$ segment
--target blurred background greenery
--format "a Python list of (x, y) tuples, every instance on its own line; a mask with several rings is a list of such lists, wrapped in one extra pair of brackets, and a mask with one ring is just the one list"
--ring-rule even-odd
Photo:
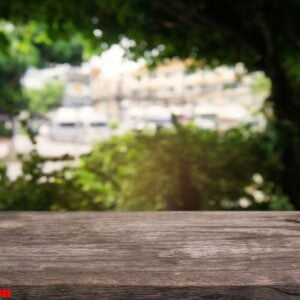
[[(190, 69), (205, 67), (214, 68), (220, 64), (230, 66), (242, 62), (249, 72), (262, 71), (264, 75), (257, 78), (253, 85), (253, 93), (265, 93), (267, 99), (261, 110), (267, 125), (259, 129), (251, 125), (243, 125), (223, 131), (203, 129), (190, 122), (183, 126), (174, 115), (171, 128), (158, 127), (152, 130), (136, 130), (96, 142), (90, 152), (76, 159), (76, 166), (66, 164), (63, 168), (46, 172), (44, 166), (49, 161), (74, 161), (68, 155), (56, 158), (40, 156), (35, 146), (29, 153), (16, 156), (22, 167), (22, 173), (15, 178), (9, 178), (4, 160), (0, 169), (0, 210), (238, 210), (288, 210), (300, 208), (300, 154), (299, 55), (300, 1), (259, 0), (240, 3), (231, 1), (180, 1), (92, 1), (82, 2), (79, 7), (72, 1), (58, 1), (47, 0), (42, 3), (31, 1), (0, 1), (0, 115), (4, 116), (0, 123), (0, 136), (7, 139), (13, 136), (15, 128), (4, 125), (7, 120), (11, 121), (22, 112), (26, 111), (30, 116), (43, 116), (46, 112), (59, 106), (64, 90), (64, 83), (58, 80), (50, 82), (41, 89), (23, 88), (22, 79), (29, 67), (42, 68), (62, 63), (78, 65), (94, 54), (99, 54), (115, 43), (119, 43), (126, 38), (135, 42), (122, 48), (130, 59), (144, 58), (149, 68), (154, 68), (158, 63), (167, 59), (193, 59)], [(36, 131), (29, 126), (25, 117), (21, 122), (32, 143), (36, 145)]]

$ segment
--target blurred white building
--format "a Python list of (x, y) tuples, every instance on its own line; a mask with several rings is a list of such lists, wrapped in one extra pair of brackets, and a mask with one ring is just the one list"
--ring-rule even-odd
[(99, 113), (94, 109), (90, 106), (83, 106), (79, 107), (62, 107), (53, 112), (49, 114), (49, 125), (46, 127), (48, 131), (43, 134), (48, 134), (52, 140), (64, 142), (81, 142), (86, 143), (94, 141), (92, 140), (102, 139), (108, 137), (109, 132), (108, 131), (107, 124), (108, 120), (107, 120), (106, 116)]
[[(113, 74), (106, 71), (97, 61), (79, 67), (70, 67), (66, 75), (66, 85), (62, 103), (63, 107), (73, 107), (92, 106), (97, 112), (106, 116), (109, 120), (118, 119), (122, 122), (131, 119), (140, 124), (145, 121), (163, 123), (173, 114), (179, 115), (185, 119), (194, 119), (199, 126), (224, 130), (244, 122), (253, 122), (258, 121), (253, 116), (254, 112), (258, 111), (262, 103), (262, 99), (255, 98), (252, 92), (252, 85), (253, 77), (247, 74), (240, 63), (234, 67), (221, 66), (214, 69), (204, 68), (198, 69), (193, 72), (187, 72), (191, 61), (174, 60), (164, 64), (160, 64), (156, 69), (150, 70), (143, 66), (136, 68), (121, 68)], [(149, 117), (149, 111), (153, 112)], [(156, 111), (157, 116), (153, 117)]]
[(163, 64), (151, 71), (144, 67), (137, 71), (133, 72), (122, 73), (113, 80), (102, 75), (100, 70), (97, 72), (93, 70), (99, 76), (93, 76), (93, 92), (94, 102), (110, 111), (113, 115), (117, 115), (123, 112), (129, 112), (133, 110), (144, 110), (139, 116), (145, 116), (147, 110), (153, 107), (169, 108), (170, 113), (196, 118), (200, 126), (203, 118), (203, 124), (214, 123), (214, 128), (224, 129), (235, 126), (244, 121), (254, 121), (253, 113), (261, 107), (262, 99), (256, 99), (253, 95), (251, 88), (253, 78), (249, 75), (244, 75), (245, 71), (241, 65), (234, 67), (228, 67), (222, 66), (215, 69), (203, 68), (191, 73), (187, 71), (189, 62), (175, 60), (167, 64)]

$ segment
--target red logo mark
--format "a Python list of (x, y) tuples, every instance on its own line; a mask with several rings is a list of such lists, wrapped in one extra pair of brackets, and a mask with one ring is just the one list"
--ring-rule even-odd
[(0, 298), (11, 298), (12, 294), (10, 289), (0, 289)]

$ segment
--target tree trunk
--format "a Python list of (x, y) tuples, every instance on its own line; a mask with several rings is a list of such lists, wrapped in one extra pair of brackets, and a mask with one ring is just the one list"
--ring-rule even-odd
[(295, 209), (300, 210), (300, 104), (300, 94), (290, 80), (283, 69), (277, 65), (274, 65), (268, 69), (268, 75), (272, 82), (272, 89), (270, 99), (273, 104), (274, 113), (276, 118), (278, 135), (278, 148), (280, 152), (281, 160), (283, 167), (282, 173), (280, 177), (280, 183), (283, 193), (288, 196)]
[(179, 187), (181, 199), (181, 205), (180, 210), (201, 210), (201, 201), (200, 201), (197, 189), (193, 186), (189, 170), (188, 168), (189, 168), (188, 164), (182, 163), (180, 172), (179, 177)]
[(283, 135), (283, 140), (285, 139), (286, 142), (283, 146), (282, 158), (282, 162), (284, 166), (282, 177), (282, 189), (283, 193), (289, 197), (291, 203), (295, 209), (300, 210), (300, 142), (299, 125), (293, 129), (281, 128), (279, 134)]
[(188, 163), (180, 160), (180, 171), (178, 175), (178, 186), (173, 189), (177, 189), (177, 193), (173, 194), (168, 194), (166, 197), (166, 210), (178, 210), (183, 211), (200, 210), (204, 209), (199, 193), (195, 186), (193, 186)]

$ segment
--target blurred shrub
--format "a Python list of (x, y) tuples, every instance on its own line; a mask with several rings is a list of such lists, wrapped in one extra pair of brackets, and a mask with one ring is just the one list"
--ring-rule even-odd
[[(287, 199), (283, 197), (278, 189), (269, 187), (270, 183), (264, 182), (261, 187), (268, 198), (263, 205), (251, 200), (247, 190), (253, 182), (253, 175), (257, 172), (266, 176), (280, 168), (276, 155), (268, 153), (269, 147), (261, 143), (273, 143), (271, 139), (264, 133), (254, 132), (248, 127), (233, 129), (223, 133), (200, 129), (191, 125), (183, 127), (176, 123), (175, 129), (160, 129), (155, 132), (139, 132), (131, 133), (97, 144), (89, 155), (82, 158), (80, 167), (76, 171), (78, 180), (85, 190), (97, 195), (99, 203), (107, 201), (117, 209), (126, 210), (155, 210), (168, 209), (177, 210), (224, 209), (291, 209)], [(247, 197), (249, 204), (245, 207), (239, 203), (242, 197)]]
[(175, 128), (144, 132), (133, 132), (111, 138), (96, 144), (90, 154), (82, 156), (76, 168), (67, 167), (45, 174), (43, 166), (47, 159), (40, 157), (35, 151), (28, 156), (22, 157), (23, 175), (11, 182), (5, 174), (5, 170), (1, 168), (0, 181), (0, 209), (35, 210), (178, 210), (231, 209), (293, 209), (287, 199), (280, 193), (275, 184), (263, 179), (280, 168), (276, 156), (268, 155), (266, 143), (271, 143), (272, 139), (264, 133), (253, 132), (247, 127), (232, 129), (223, 133), (200, 129), (191, 125), (181, 126), (174, 120)]
[[(6, 168), (2, 166), (0, 169), (0, 210), (70, 210), (93, 209), (103, 209), (99, 204), (93, 206), (93, 201), (91, 198), (88, 207), (84, 200), (86, 195), (82, 189), (73, 178), (73, 170), (69, 167), (64, 167), (57, 171), (45, 172), (45, 164), (49, 159), (40, 157), (35, 150), (28, 155), (20, 156), (20, 161), (22, 164), (22, 170), (23, 174), (14, 180), (9, 179), (6, 173)], [(62, 159), (60, 162), (63, 163)]]
[(281, 192), (274, 183), (270, 182), (266, 182), (260, 174), (254, 174), (252, 178), (252, 182), (249, 186), (245, 188), (246, 196), (239, 199), (239, 207), (241, 208), (253, 210), (292, 210), (293, 206), (290, 203), (288, 198), (284, 195)]

